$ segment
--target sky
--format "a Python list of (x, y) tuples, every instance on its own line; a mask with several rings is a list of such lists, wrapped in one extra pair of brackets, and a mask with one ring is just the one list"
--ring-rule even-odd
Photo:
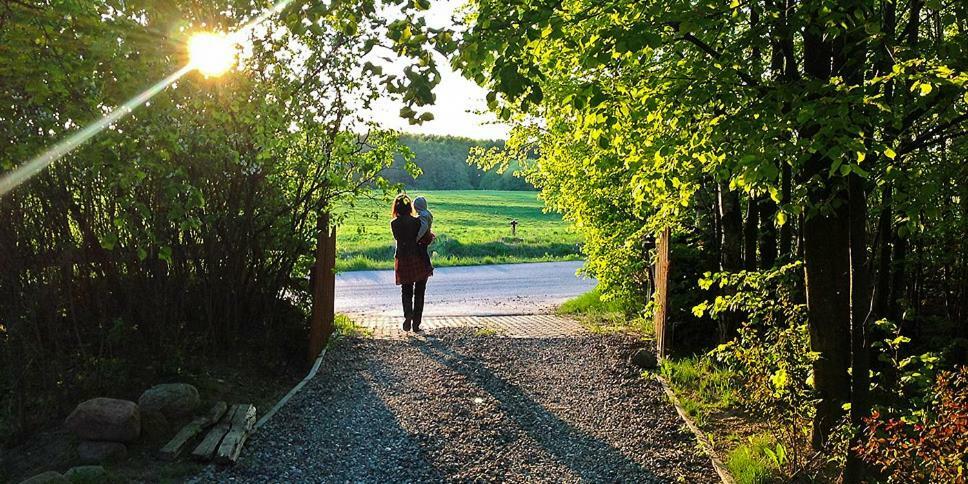
[[(506, 139), (509, 129), (507, 125), (498, 123), (495, 115), (487, 111), (485, 98), (486, 91), (450, 68), (449, 63), (441, 56), (437, 55), (437, 65), (441, 75), (441, 81), (434, 91), (437, 97), (435, 105), (425, 109), (416, 109), (418, 113), (429, 111), (434, 114), (434, 120), (419, 125), (411, 125), (398, 114), (403, 104), (384, 99), (375, 102), (372, 108), (372, 116), (382, 127), (411, 133), (449, 135), (480, 139)], [(454, 13), (463, 4), (463, 0), (437, 0), (432, 2), (426, 16), (428, 25), (434, 27), (452, 26)]]

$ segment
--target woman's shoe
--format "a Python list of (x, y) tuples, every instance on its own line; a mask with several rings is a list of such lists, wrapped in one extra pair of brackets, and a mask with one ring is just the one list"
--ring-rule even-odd
[[(406, 331), (410, 331), (411, 329), (411, 319), (409, 318), (405, 318), (405, 320), (403, 324), (403, 330)], [(414, 325), (414, 331), (418, 330), (417, 329), (416, 325)]]

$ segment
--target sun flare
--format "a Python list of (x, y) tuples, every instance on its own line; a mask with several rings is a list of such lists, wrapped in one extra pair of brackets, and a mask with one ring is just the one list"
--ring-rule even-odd
[(213, 77), (220, 76), (235, 64), (236, 51), (234, 42), (226, 34), (204, 32), (193, 35), (188, 43), (188, 48), (191, 65), (207, 77)]

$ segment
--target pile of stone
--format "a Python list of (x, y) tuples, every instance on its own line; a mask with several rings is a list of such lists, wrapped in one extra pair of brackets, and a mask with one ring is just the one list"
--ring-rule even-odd
[(168, 432), (169, 422), (191, 416), (200, 403), (198, 391), (193, 385), (180, 383), (155, 385), (143, 393), (137, 404), (131, 401), (108, 398), (96, 398), (80, 403), (68, 417), (65, 426), (81, 440), (78, 449), (80, 460), (85, 463), (99, 463), (123, 459), (127, 453), (127, 444), (137, 440), (144, 435), (150, 438), (155, 438)]
[[(65, 427), (80, 440), (77, 449), (79, 460), (84, 464), (99, 464), (123, 460), (127, 456), (129, 444), (143, 438), (155, 439), (168, 435), (170, 423), (191, 417), (200, 403), (199, 393), (194, 386), (182, 383), (157, 385), (145, 391), (136, 403), (131, 401), (111, 398), (94, 398), (78, 404), (65, 421)], [(25, 483), (65, 482), (73, 476), (78, 477), (104, 474), (103, 468), (97, 465), (85, 465), (72, 468), (66, 475), (51, 471), (34, 476)], [(93, 483), (102, 479), (84, 479)]]

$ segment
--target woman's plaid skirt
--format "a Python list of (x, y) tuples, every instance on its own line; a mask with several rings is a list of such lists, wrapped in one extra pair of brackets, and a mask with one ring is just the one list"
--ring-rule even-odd
[(407, 283), (413, 283), (425, 280), (433, 274), (433, 268), (421, 254), (413, 254), (395, 258), (394, 268), (396, 279), (396, 284), (399, 285)]

